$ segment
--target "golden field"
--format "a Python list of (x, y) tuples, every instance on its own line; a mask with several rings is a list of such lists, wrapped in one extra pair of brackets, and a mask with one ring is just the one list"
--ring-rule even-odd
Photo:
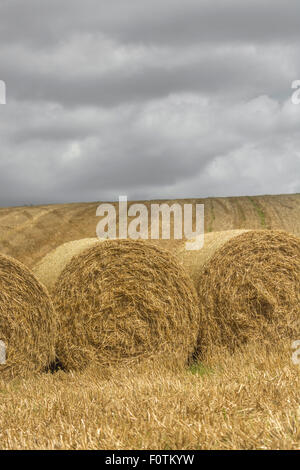
[[(0, 252), (14, 257), (31, 268), (50, 251), (65, 242), (84, 238), (95, 237), (96, 233), (96, 226), (99, 220), (96, 216), (96, 212), (99, 202), (92, 203), (79, 203), (43, 206), (31, 206), (11, 208), (0, 208)], [(205, 232), (212, 232), (237, 229), (280, 229), (300, 236), (300, 194), (292, 195), (218, 198), (176, 200), (170, 201), (141, 201), (147, 206), (152, 203), (164, 202), (169, 203), (176, 202), (205, 204)]]
[(87, 371), (83, 373), (68, 373), (60, 372), (33, 377), (26, 380), (16, 379), (8, 383), (0, 382), (0, 441), (1, 449), (181, 449), (300, 449), (300, 397), (299, 366), (292, 365), (290, 344), (277, 344), (269, 351), (261, 350), (260, 346), (249, 346), (232, 356), (218, 351), (210, 363), (179, 370), (175, 366), (170, 370), (145, 364), (130, 368), (107, 372), (104, 377), (100, 371)]
[[(292, 342), (283, 340), (267, 346), (252, 342), (231, 354), (219, 348), (205, 362), (183, 367), (173, 363), (171, 357), (168, 364), (154, 364), (149, 360), (130, 366), (102, 370), (90, 369), (80, 373), (59, 371), (4, 382), (0, 380), (0, 449), (246, 449), (300, 449), (300, 366), (292, 362)], [(0, 252), (14, 257), (31, 268), (54, 248), (68, 241), (95, 236), (97, 203), (76, 203), (50, 206), (0, 208)], [(282, 229), (300, 237), (300, 195), (281, 195), (232, 198), (216, 198), (174, 201), (184, 203), (205, 203), (205, 232), (239, 229)]]

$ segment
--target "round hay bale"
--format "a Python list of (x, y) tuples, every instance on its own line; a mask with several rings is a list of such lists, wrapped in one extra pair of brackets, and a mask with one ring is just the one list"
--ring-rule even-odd
[(211, 256), (205, 261), (197, 281), (197, 291), (199, 296), (200, 316), (199, 354), (201, 358), (217, 346), (221, 346), (233, 350), (238, 346), (254, 340), (267, 344), (275, 343), (280, 338), (299, 339), (300, 293), (300, 239), (283, 231), (273, 231), (256, 230), (242, 233), (232, 238), (224, 244)]
[(93, 363), (104, 365), (112, 365), (127, 361), (167, 354), (170, 360), (186, 361), (193, 352), (196, 344), (199, 316), (197, 297), (192, 281), (172, 255), (148, 242), (127, 240), (110, 240), (94, 246), (71, 260), (58, 279), (54, 291), (54, 302), (60, 322), (60, 331), (58, 345), (58, 359), (66, 369), (81, 369)]
[(88, 248), (90, 248), (102, 240), (95, 238), (86, 238), (65, 243), (52, 250), (33, 267), (33, 273), (51, 292), (54, 287), (55, 283), (63, 270), (73, 257), (78, 255)]
[(25, 376), (29, 373), (41, 371), (48, 367), (55, 358), (56, 320), (54, 309), (49, 296), (45, 288), (35, 277), (28, 268), (12, 258), (0, 254), (0, 332), (1, 352), (0, 379), (12, 378), (18, 375)]
[(225, 243), (237, 236), (247, 232), (247, 230), (229, 230), (225, 231), (205, 233), (204, 238), (204, 246), (199, 250), (187, 250), (186, 247), (187, 243), (183, 242), (174, 247), (174, 252), (193, 280), (197, 284), (200, 275), (204, 265)]

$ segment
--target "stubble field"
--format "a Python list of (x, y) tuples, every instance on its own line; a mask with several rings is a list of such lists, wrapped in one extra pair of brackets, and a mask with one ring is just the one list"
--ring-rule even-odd
[[(292, 342), (282, 339), (266, 345), (256, 342), (246, 344), (232, 353), (221, 347), (216, 347), (206, 360), (185, 366), (173, 363), (171, 356), (168, 364), (155, 364), (150, 360), (123, 367), (113, 367), (103, 370), (91, 367), (82, 372), (68, 372), (61, 370), (5, 381), (0, 379), (0, 449), (264, 449), (300, 449), (300, 366), (292, 362)], [(12, 256), (31, 268), (53, 249), (65, 242), (95, 236), (97, 203), (76, 203), (50, 206), (7, 208), (0, 209), (0, 253)], [(175, 201), (180, 203), (195, 202), (205, 204), (205, 233), (239, 229), (280, 229), (300, 237), (300, 195), (266, 196)]]

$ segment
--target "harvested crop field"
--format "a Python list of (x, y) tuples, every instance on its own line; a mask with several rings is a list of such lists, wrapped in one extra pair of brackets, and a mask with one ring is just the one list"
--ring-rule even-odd
[[(86, 238), (95, 238), (95, 228), (97, 223), (96, 212), (99, 202), (92, 203), (79, 203), (43, 206), (32, 206), (9, 208), (0, 208), (0, 252), (14, 257), (28, 266), (32, 267), (53, 249), (66, 242)], [(181, 204), (193, 203), (204, 204), (205, 208), (205, 232), (214, 232), (238, 229), (274, 229), (285, 230), (300, 237), (300, 194), (294, 195), (265, 196), (243, 197), (239, 197), (196, 199), (189, 199), (166, 201), (148, 201), (144, 202), (147, 207), (152, 203), (158, 203), (162, 202), (169, 203), (177, 202)], [(114, 204), (118, 214), (118, 203)]]
[[(36, 341), (24, 342), (24, 351), (43, 340), (42, 362), (25, 370), (19, 367), (12, 378), (0, 373), (0, 449), (300, 449), (300, 346), (300, 297), (299, 275), (300, 263), (300, 195), (197, 199), (166, 202), (205, 203), (205, 243), (203, 251), (185, 253), (183, 241), (156, 240), (154, 245), (145, 242), (121, 241), (99, 242), (94, 238), (97, 224), (96, 209), (99, 203), (9, 208), (0, 208), (0, 261), (8, 255), (16, 258), (12, 262), (26, 273), (28, 296), (35, 292), (35, 308), (39, 313), (38, 290), (42, 298), (44, 318), (25, 329), (36, 332)], [(7, 275), (0, 262), (0, 282), (12, 282), (16, 300), (22, 299), (20, 273)], [(8, 294), (0, 291), (0, 315), (17, 320), (24, 309), (24, 326), (30, 311), (22, 306), (16, 317), (6, 305)], [(156, 354), (165, 341), (168, 345), (163, 356)], [(44, 287), (40, 287), (39, 280), (48, 287), (55, 311)], [(53, 357), (54, 335), (56, 339), (56, 364)], [(11, 329), (17, 338), (20, 334), (15, 326)], [(164, 312), (169, 320), (160, 321)], [(198, 344), (206, 354), (199, 354)]]
[(186, 449), (299, 449), (300, 437), (299, 368), (291, 363), (289, 345), (281, 342), (268, 351), (250, 346), (232, 355), (215, 353), (209, 363), (189, 369), (166, 370), (162, 367), (154, 369), (149, 366), (126, 368), (103, 375), (99, 372), (67, 373), (46, 374), (26, 380), (17, 380), (8, 383), (0, 382), (0, 441), (2, 449), (149, 449), (153, 450)]

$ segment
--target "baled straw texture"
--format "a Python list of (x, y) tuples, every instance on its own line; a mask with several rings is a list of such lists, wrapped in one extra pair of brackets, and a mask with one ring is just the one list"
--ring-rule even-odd
[(54, 295), (55, 306), (60, 320), (60, 330), (58, 346), (58, 359), (66, 369), (82, 369), (90, 364), (113, 365), (138, 359), (167, 356), (172, 360), (187, 361), (193, 352), (196, 344), (199, 315), (196, 293), (192, 281), (179, 264), (172, 254), (153, 245), (148, 242), (127, 240), (110, 240), (94, 246), (72, 260), (62, 273), (55, 286)]
[(195, 283), (197, 284), (203, 268), (204, 264), (208, 262), (214, 255), (225, 243), (241, 234), (246, 233), (248, 230), (229, 230), (225, 231), (205, 233), (204, 238), (204, 246), (199, 250), (187, 250), (186, 247), (187, 243), (182, 243), (176, 245), (173, 251), (176, 255)]
[(46, 290), (33, 275), (28, 268), (12, 258), (0, 254), (0, 340), (4, 343), (6, 351), (6, 363), (0, 365), (0, 377), (5, 379), (17, 376), (25, 376), (29, 373), (41, 371), (49, 366), (55, 357), (56, 323), (55, 314), (52, 303)]
[(102, 240), (95, 238), (86, 238), (68, 242), (59, 246), (50, 252), (32, 268), (35, 275), (51, 292), (54, 287), (55, 283), (63, 270), (73, 257), (78, 255), (88, 248), (93, 246)]
[(299, 321), (300, 311), (300, 239), (283, 231), (269, 231), (259, 230), (245, 232), (227, 241), (203, 266), (197, 282), (201, 318), (200, 322), (199, 353), (201, 358), (218, 345), (232, 351), (238, 346), (253, 340), (268, 344), (274, 344), (281, 339), (286, 338), (292, 340), (300, 339)]

